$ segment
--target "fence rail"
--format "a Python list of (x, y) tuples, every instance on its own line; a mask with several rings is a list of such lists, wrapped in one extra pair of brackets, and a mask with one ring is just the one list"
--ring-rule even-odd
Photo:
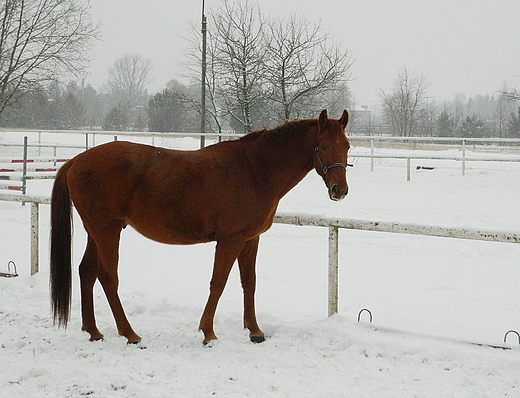
[[(467, 156), (466, 151), (467, 144), (488, 144), (509, 145), (520, 151), (520, 138), (472, 138), (450, 137), (403, 137), (381, 136), (348, 136), (352, 142), (368, 142), (370, 146), (370, 154), (352, 152), (350, 156), (354, 158), (369, 158), (371, 162), (371, 171), (374, 171), (375, 159), (401, 159), (406, 160), (406, 177), (409, 182), (411, 178), (411, 160), (449, 160), (461, 162), (461, 174), (466, 175), (466, 162), (509, 162), (520, 163), (520, 155), (507, 157), (485, 157)], [(40, 148), (49, 147), (54, 148), (54, 157), (48, 157), (49, 161), (59, 162), (64, 160), (56, 158), (57, 148), (72, 148), (82, 150), (96, 145), (96, 136), (111, 136), (116, 140), (120, 137), (142, 137), (151, 139), (151, 144), (155, 146), (155, 138), (210, 137), (216, 137), (218, 141), (224, 138), (238, 138), (243, 135), (231, 132), (199, 134), (201, 133), (188, 133), (172, 132), (168, 133), (146, 132), (94, 131), (83, 130), (25, 130), (15, 132), (21, 134), (38, 133), (38, 143), (27, 143), (27, 137), (24, 137), (24, 153), (26, 157), (28, 147), (35, 147)], [(416, 145), (420, 143), (447, 144), (457, 146), (462, 153), (458, 156), (439, 156), (427, 154), (409, 154), (403, 155), (375, 154), (375, 142), (402, 142)], [(42, 143), (42, 134), (75, 135), (85, 135), (85, 146), (58, 144), (48, 144)], [(19, 190), (25, 193), (26, 179), (37, 179), (37, 177), (26, 178), (24, 173), (21, 190), (16, 186), (10, 186), (6, 188)], [(1, 146), (21, 146), (20, 144), (2, 143)], [(0, 158), (0, 163), (4, 161), (8, 162), (10, 158)], [(3, 179), (16, 179), (4, 177)], [(41, 178), (53, 178), (51, 176)]]
[[(25, 135), (23, 145), (23, 154), (22, 159), (9, 157), (0, 157), (0, 163), (9, 165), (0, 167), (0, 173), (8, 173), (0, 175), (0, 181), (19, 181), (21, 185), (0, 185), (0, 189), (6, 189), (14, 191), (20, 191), (24, 196), (26, 192), (28, 180), (54, 179), (57, 171), (59, 167), (58, 163), (63, 163), (69, 160), (56, 157), (57, 146), (54, 146), (54, 156), (50, 157), (45, 157), (41, 156), (28, 158), (28, 151), (29, 145), (27, 136)], [(16, 175), (12, 173), (21, 173), (21, 175)], [(52, 173), (50, 174), (41, 174), (43, 173)]]
[(339, 228), (348, 229), (392, 233), (409, 234), (426, 236), (476, 240), (511, 243), (520, 243), (520, 232), (512, 232), (446, 227), (406, 223), (373, 221), (339, 218), (326, 218), (313, 215), (299, 214), (277, 213), (275, 217), (274, 223), (288, 224), (299, 226), (311, 226), (328, 227), (329, 231), (328, 256), (328, 316), (338, 312), (338, 298)]
[[(305, 214), (283, 213), (276, 213), (274, 223), (286, 224), (298, 226), (308, 226), (327, 227), (329, 231), (328, 244), (328, 316), (338, 312), (338, 298), (339, 228), (345, 229), (404, 234), (409, 234), (427, 236), (511, 243), (520, 243), (520, 232), (514, 232), (474, 229), (445, 227), (407, 223), (373, 221), (342, 218), (328, 218)], [(39, 204), (50, 204), (50, 197), (23, 195), (10, 195), (0, 193), (0, 201), (7, 201), (31, 203), (31, 276), (39, 271)]]

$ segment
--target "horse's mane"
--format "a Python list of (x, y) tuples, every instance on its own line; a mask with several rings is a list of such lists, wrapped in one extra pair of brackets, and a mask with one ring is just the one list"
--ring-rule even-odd
[(313, 125), (317, 123), (317, 119), (309, 119), (305, 120), (296, 120), (287, 122), (273, 129), (264, 129), (252, 132), (240, 138), (240, 142), (246, 143), (261, 140), (265, 140), (267, 144), (282, 144), (287, 142), (294, 143), (297, 138), (302, 135), (302, 131), (306, 131)]

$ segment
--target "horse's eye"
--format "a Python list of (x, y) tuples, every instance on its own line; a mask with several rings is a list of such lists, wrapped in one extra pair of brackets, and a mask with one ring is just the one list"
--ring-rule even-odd
[(328, 148), (324, 145), (322, 145), (321, 148), (321, 150), (326, 151), (327, 149)]

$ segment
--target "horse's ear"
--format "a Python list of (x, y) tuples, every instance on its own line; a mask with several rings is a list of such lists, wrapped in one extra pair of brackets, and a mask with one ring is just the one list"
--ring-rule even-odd
[(319, 126), (320, 130), (324, 130), (326, 128), (328, 121), (327, 110), (325, 109), (320, 113), (319, 118)]
[(347, 125), (349, 117), (347, 110), (344, 110), (342, 116), (339, 121), (340, 121), (341, 125), (342, 125), (344, 129)]

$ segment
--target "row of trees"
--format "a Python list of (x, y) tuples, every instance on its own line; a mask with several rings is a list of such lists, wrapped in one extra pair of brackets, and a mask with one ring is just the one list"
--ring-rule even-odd
[(404, 67), (398, 74), (389, 93), (381, 90), (382, 110), (382, 120), (378, 127), (379, 132), (407, 137), (414, 136), (470, 137), (474, 138), (491, 137), (513, 137), (520, 138), (520, 127), (518, 121), (520, 114), (520, 98), (514, 90), (510, 90), (504, 87), (494, 95), (482, 95), (467, 99), (462, 95), (457, 95), (454, 100), (439, 103), (428, 97), (427, 91), (430, 85), (426, 78), (421, 75), (415, 75)]
[(85, 86), (84, 81), (85, 75), (81, 82), (72, 81), (65, 85), (56, 80), (44, 86), (40, 85), (22, 94), (18, 100), (2, 112), (0, 120), (0, 125), (14, 127), (52, 129), (80, 129), (132, 130), (144, 130), (147, 126), (146, 115), (149, 96), (146, 90), (146, 86), (150, 81), (152, 66), (151, 62), (136, 54), (124, 54), (109, 70), (109, 79), (103, 87), (101, 92), (97, 92), (91, 85)]
[[(65, 129), (144, 130), (157, 131), (198, 132), (200, 124), (200, 108), (199, 99), (200, 87), (196, 84), (186, 86), (172, 79), (162, 91), (149, 96), (143, 86), (140, 90), (141, 94), (131, 97), (132, 90), (127, 90), (123, 84), (115, 85), (114, 93), (105, 85), (103, 92), (99, 93), (90, 86), (71, 82), (65, 87), (55, 82), (46, 89), (32, 92), (20, 99), (17, 104), (3, 112), (1, 125), (25, 128)], [(520, 137), (520, 98), (509, 95), (512, 91), (503, 91), (490, 95), (479, 95), (468, 98), (461, 94), (449, 101), (437, 102), (424, 95), (403, 95), (412, 85), (408, 84), (394, 93), (383, 93), (383, 103), (387, 106), (382, 113), (372, 112), (366, 108), (352, 107), (349, 128), (349, 134), (380, 134), (404, 136), (475, 137)], [(413, 81), (422, 82), (421, 78), (409, 76), (405, 82)], [(120, 60), (115, 64), (120, 66), (125, 64)], [(111, 70), (111, 75), (118, 69), (114, 66)], [(125, 59), (139, 56), (125, 55)], [(259, 120), (265, 120), (260, 113)], [(411, 72), (401, 70), (401, 74)]]
[[(116, 130), (128, 129), (189, 130), (200, 109), (200, 66), (201, 62), (200, 33), (194, 24), (191, 39), (191, 49), (187, 55), (187, 78), (193, 82), (187, 89), (173, 82), (151, 98), (145, 90), (151, 80), (152, 63), (136, 54), (125, 54), (110, 68), (108, 81), (98, 94), (90, 85), (85, 88), (84, 55), (92, 39), (97, 38), (97, 27), (93, 26), (88, 14), (88, 0), (7, 0), (0, 9), (3, 20), (1, 35), (0, 81), (6, 84), (0, 87), (0, 124), (30, 127), (57, 128), (99, 127)], [(347, 85), (351, 63), (350, 52), (332, 41), (319, 25), (297, 17), (269, 18), (248, 0), (230, 2), (225, 0), (222, 6), (213, 10), (208, 24), (206, 89), (207, 97), (207, 131), (230, 129), (242, 132), (296, 118), (315, 117), (317, 110), (326, 107), (333, 112), (348, 107), (350, 96)], [(64, 70), (76, 71), (77, 81), (64, 87), (57, 83)], [(6, 61), (25, 58), (21, 65), (8, 65)], [(30, 37), (35, 30), (39, 32), (38, 39)], [(39, 55), (34, 61), (30, 57), (35, 53)], [(56, 46), (49, 51), (49, 42)], [(23, 27), (27, 33), (18, 34)]]
[(0, 116), (9, 107), (26, 95), (33, 94), (35, 101), (39, 99), (37, 94), (51, 85), (63, 74), (81, 71), (87, 66), (88, 60), (85, 55), (93, 40), (98, 37), (98, 26), (94, 25), (89, 14), (89, 2), (82, 0), (4, 0), (0, 5)]
[[(328, 34), (323, 31), (319, 23), (312, 23), (295, 15), (284, 17), (270, 17), (264, 14), (248, 0), (231, 2), (225, 0), (221, 8), (212, 9), (208, 23), (206, 88), (207, 100), (207, 111), (211, 116), (207, 128), (214, 131), (220, 131), (228, 126), (239, 132), (249, 132), (265, 124), (270, 125), (297, 118), (316, 117), (316, 109), (327, 107), (333, 113), (338, 113), (350, 103), (350, 94), (347, 87), (352, 61), (350, 52), (331, 40)], [(201, 59), (200, 37), (199, 30), (193, 25), (192, 50), (187, 55), (192, 79), (199, 79)]]
[[(247, 0), (233, 3), (225, 0), (222, 7), (212, 10), (208, 25), (206, 90), (207, 96), (207, 131), (233, 130), (244, 133), (295, 118), (315, 117), (317, 109), (328, 108), (331, 114), (340, 114), (343, 108), (354, 108), (349, 126), (351, 133), (388, 134), (410, 136), (519, 137), (520, 95), (514, 90), (502, 89), (499, 94), (479, 96), (468, 99), (458, 95), (453, 101), (437, 103), (428, 97), (429, 81), (405, 69), (400, 70), (389, 92), (381, 91), (382, 116), (364, 109), (355, 108), (347, 85), (352, 61), (349, 51), (332, 41), (319, 25), (294, 16), (269, 18)], [(162, 91), (150, 96), (145, 89), (152, 80), (153, 63), (137, 54), (125, 54), (108, 70), (108, 80), (99, 93), (85, 82), (87, 75), (82, 71), (86, 61), (84, 54), (93, 39), (97, 39), (97, 27), (93, 25), (88, 14), (88, 0), (6, 0), (0, 7), (0, 125), (16, 127), (59, 129), (80, 128), (114, 130), (141, 130), (198, 132), (200, 128), (200, 72), (201, 40), (198, 28), (193, 26), (187, 69), (191, 85), (185, 86), (174, 80), (170, 81)], [(60, 84), (58, 78), (65, 70), (76, 71), (76, 80), (66, 85)]]

